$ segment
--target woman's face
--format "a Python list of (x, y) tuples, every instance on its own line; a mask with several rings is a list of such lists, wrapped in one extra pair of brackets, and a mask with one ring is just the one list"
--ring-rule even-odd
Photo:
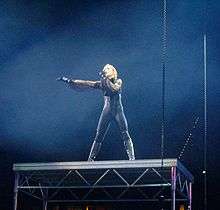
[(115, 70), (110, 66), (112, 65), (106, 65), (103, 70), (104, 73), (107, 78), (112, 79), (116, 79), (116, 75)]

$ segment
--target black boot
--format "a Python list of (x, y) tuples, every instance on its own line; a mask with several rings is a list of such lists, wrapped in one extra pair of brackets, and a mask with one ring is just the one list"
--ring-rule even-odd
[(88, 159), (88, 161), (94, 161), (100, 150), (102, 143), (94, 141), (92, 145)]
[(135, 160), (135, 156), (134, 151), (133, 143), (131, 139), (126, 140), (128, 141), (124, 141), (124, 145), (128, 156), (129, 160)]
[(128, 156), (129, 160), (135, 160), (135, 156), (133, 144), (132, 140), (128, 132), (129, 131), (125, 131), (123, 132), (122, 133), (122, 138), (124, 142), (125, 149)]

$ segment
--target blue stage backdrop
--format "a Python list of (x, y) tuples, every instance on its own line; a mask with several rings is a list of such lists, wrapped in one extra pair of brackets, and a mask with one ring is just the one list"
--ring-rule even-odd
[[(112, 64), (119, 70), (119, 75), (123, 80), (123, 102), (136, 152), (138, 159), (160, 157), (162, 107), (161, 103), (162, 85), (162, 66), (161, 62), (162, 42), (162, 1), (139, 0), (119, 1), (23, 1), (4, 0), (0, 4), (0, 101), (1, 114), (0, 119), (0, 152), (9, 154), (13, 162), (86, 160), (95, 134), (96, 127), (102, 108), (103, 102), (102, 93), (97, 90), (93, 91), (77, 92), (56, 81), (58, 76), (66, 76), (75, 79), (98, 79), (98, 73), (106, 63)], [(177, 157), (191, 129), (196, 118), (199, 117), (198, 127), (194, 130), (192, 141), (189, 145), (183, 158), (183, 162), (198, 178), (198, 190), (202, 185), (203, 143), (203, 37), (204, 21), (207, 20), (208, 54), (208, 150), (209, 154), (208, 161), (211, 176), (215, 174), (214, 163), (220, 161), (218, 141), (220, 135), (218, 127), (218, 120), (220, 116), (219, 103), (219, 42), (219, 1), (208, 2), (208, 17), (204, 19), (204, 0), (190, 0), (174, 1), (168, 0), (167, 25), (167, 55), (166, 78), (165, 113), (165, 157)], [(127, 159), (122, 141), (114, 123), (106, 138), (101, 152), (97, 159)], [(198, 201), (202, 193), (197, 191)]]

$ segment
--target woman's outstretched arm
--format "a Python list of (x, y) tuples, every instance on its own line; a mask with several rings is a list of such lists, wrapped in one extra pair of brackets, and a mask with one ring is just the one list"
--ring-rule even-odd
[(58, 80), (56, 81), (62, 81), (66, 83), (72, 88), (81, 89), (81, 88), (84, 89), (92, 88), (93, 89), (101, 89), (102, 85), (101, 87), (101, 81), (97, 81), (83, 80), (75, 80), (64, 77), (60, 77), (56, 79)]

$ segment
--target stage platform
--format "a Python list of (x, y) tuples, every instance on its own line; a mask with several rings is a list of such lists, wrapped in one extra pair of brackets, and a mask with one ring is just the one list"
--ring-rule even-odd
[(176, 159), (164, 159), (162, 162), (161, 159), (145, 159), (132, 161), (126, 160), (104, 161), (98, 161), (90, 162), (86, 161), (74, 162), (35, 163), (21, 163), (12, 165), (15, 173), (14, 198), (14, 210), (17, 210), (17, 201), (18, 193), (24, 193), (34, 198), (41, 200), (43, 204), (43, 210), (46, 210), (49, 203), (68, 202), (74, 203), (95, 202), (129, 202), (134, 201), (153, 202), (157, 202), (162, 199), (165, 202), (170, 202), (170, 209), (175, 210), (179, 201), (186, 203), (189, 210), (192, 210), (192, 191), (193, 175)]

